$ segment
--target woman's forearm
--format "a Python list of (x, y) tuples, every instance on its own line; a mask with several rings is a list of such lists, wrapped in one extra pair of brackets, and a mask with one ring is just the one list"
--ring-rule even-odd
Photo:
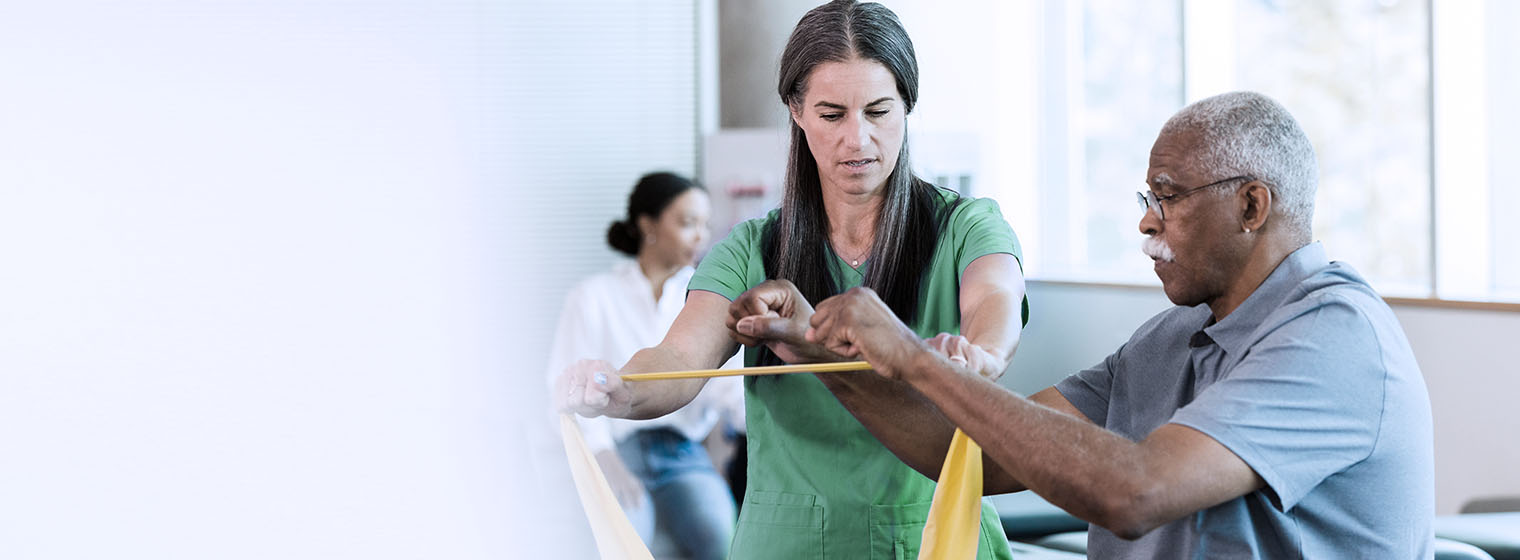
[[(691, 402), (705, 385), (706, 379), (696, 378), (649, 381), (636, 381), (626, 382), (632, 394), (627, 419), (650, 419), (669, 414)], [(676, 352), (660, 346), (640, 350), (620, 369), (621, 374), (690, 370), (707, 368), (708, 364), (697, 364), (685, 359)]]
[(971, 263), (964, 272), (961, 299), (961, 335), (985, 353), (989, 363), (982, 364), (984, 376), (996, 379), (1009, 364), (1020, 339), (1022, 328), (1022, 303), (1024, 295), (1024, 282), (1015, 259), (1008, 254), (994, 254), (981, 257)]

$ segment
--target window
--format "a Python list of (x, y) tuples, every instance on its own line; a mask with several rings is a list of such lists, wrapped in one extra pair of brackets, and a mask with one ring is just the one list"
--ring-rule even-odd
[[(983, 10), (970, 30), (936, 20), (966, 21), (964, 10), (899, 9), (922, 54), (922, 130), (945, 128), (939, 92), (972, 88), (1000, 101), (975, 106), (957, 98), (955, 107), (992, 106), (985, 118), (950, 125), (960, 136), (976, 138), (975, 161), (969, 191), (998, 199), (1026, 245), (1026, 273), (1035, 278), (1128, 283), (1157, 282), (1139, 251), (1138, 214), (1130, 192), (1142, 187), (1149, 150), (1164, 120), (1188, 102), (1226, 91), (1255, 90), (1273, 97), (1294, 113), (1315, 145), (1321, 169), (1314, 232), (1332, 258), (1352, 263), (1383, 295), (1478, 300), (1520, 300), (1520, 247), (1502, 241), (1520, 237), (1520, 223), (1507, 217), (1520, 207), (1520, 189), (1502, 188), (1502, 178), (1514, 175), (1502, 154), (1520, 154), (1520, 109), (1503, 101), (1520, 98), (1519, 39), (1501, 25), (1520, 19), (1520, 5), (1497, 0), (1459, 3), (1440, 0), (1183, 0), (1139, 5), (1115, 0), (1043, 1)], [(933, 64), (938, 50), (983, 53), (979, 72), (938, 75)], [(915, 145), (916, 164), (931, 178), (946, 175), (935, 151)], [(978, 29), (989, 25), (999, 38), (987, 40)]]
[(1220, 17), (1198, 23), (1228, 32), (1235, 39), (1234, 67), (1214, 69), (1235, 77), (1224, 89), (1251, 89), (1271, 96), (1289, 108), (1304, 127), (1317, 151), (1320, 173), (1314, 230), (1332, 259), (1348, 261), (1385, 295), (1422, 296), (1429, 293), (1431, 264), (1430, 207), (1430, 88), (1429, 3), (1421, 0), (1341, 0), (1310, 2), (1277, 2), (1254, 0), (1237, 2), (1233, 18)]

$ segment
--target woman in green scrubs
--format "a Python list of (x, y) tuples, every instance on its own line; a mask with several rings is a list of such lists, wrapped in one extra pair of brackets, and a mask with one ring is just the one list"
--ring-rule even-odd
[[(648, 418), (666, 414), (691, 401), (706, 381), (700, 379), (623, 383), (616, 373), (714, 368), (745, 342), (745, 365), (834, 361), (842, 359), (803, 337), (812, 303), (856, 286), (870, 287), (921, 339), (993, 377), (1002, 374), (1019, 338), (1024, 288), (1017, 239), (992, 200), (966, 198), (913, 176), (906, 141), (906, 117), (917, 101), (917, 67), (912, 45), (895, 14), (878, 4), (835, 1), (810, 11), (796, 26), (782, 57), (779, 92), (791, 115), (791, 151), (783, 203), (766, 217), (739, 224), (699, 265), (682, 311), (661, 344), (638, 352), (621, 370), (603, 362), (584, 361), (567, 368), (556, 381), (562, 408), (589, 416)], [(937, 475), (955, 427), (911, 388), (880, 376), (845, 373), (751, 377), (745, 379), (749, 461), (747, 488), (730, 554), (733, 559), (863, 558), (916, 558)], [(995, 511), (983, 502), (978, 559), (1011, 557)], [(876, 438), (936, 442), (898, 458)]]

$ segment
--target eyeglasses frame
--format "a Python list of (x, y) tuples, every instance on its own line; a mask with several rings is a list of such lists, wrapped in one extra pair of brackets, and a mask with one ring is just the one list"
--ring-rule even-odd
[(1145, 211), (1155, 210), (1159, 220), (1165, 222), (1164, 209), (1161, 203), (1167, 201), (1173, 201), (1206, 189), (1226, 184), (1235, 181), (1244, 180), (1248, 183), (1257, 179), (1250, 175), (1238, 175), (1197, 187), (1188, 188), (1176, 193), (1168, 195), (1157, 195), (1149, 189), (1136, 192), (1137, 202)]

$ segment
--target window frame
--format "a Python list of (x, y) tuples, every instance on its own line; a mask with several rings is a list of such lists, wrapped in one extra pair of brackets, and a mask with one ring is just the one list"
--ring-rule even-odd
[[(1493, 274), (1495, 254), (1489, 207), (1491, 188), (1486, 115), (1488, 104), (1485, 57), (1496, 55), (1486, 51), (1485, 2), (1429, 1), (1426, 5), (1429, 56), (1424, 60), (1429, 78), (1429, 141), (1428, 270), (1417, 295), (1384, 296), (1385, 301), (1399, 305), (1520, 312), (1520, 294), (1503, 295)], [(1036, 114), (1055, 114), (1063, 127), (1040, 122), (1039, 145), (1061, 147), (1041, 155), (1034, 188), (986, 193), (1009, 205), (1030, 205), (1040, 209), (1032, 223), (1021, 224), (1021, 233), (1035, 250), (1047, 255), (1025, 269), (1030, 280), (1044, 283), (1156, 288), (1160, 280), (1139, 281), (1111, 274), (1086, 272), (1087, 265), (1073, 265), (1075, 252), (1085, 247), (1081, 209), (1086, 203), (1076, 187), (1083, 178), (1080, 118), (1073, 118), (1073, 106), (1080, 104), (1080, 64), (1071, 66), (1071, 58), (1080, 56), (1082, 3), (1044, 2), (1031, 9), (1047, 34), (1034, 78), (1058, 85), (1062, 99), (1053, 99), (1048, 87), (1036, 101)], [(1212, 0), (1180, 0), (1184, 104), (1233, 87), (1234, 43), (1227, 40), (1234, 27), (1235, 3)], [(1188, 49), (1188, 45), (1214, 45), (1209, 49)], [(1477, 142), (1452, 141), (1480, 137)], [(1050, 261), (1054, 266), (1041, 266), (1040, 260)], [(1022, 234), (1032, 227), (1034, 235)]]

